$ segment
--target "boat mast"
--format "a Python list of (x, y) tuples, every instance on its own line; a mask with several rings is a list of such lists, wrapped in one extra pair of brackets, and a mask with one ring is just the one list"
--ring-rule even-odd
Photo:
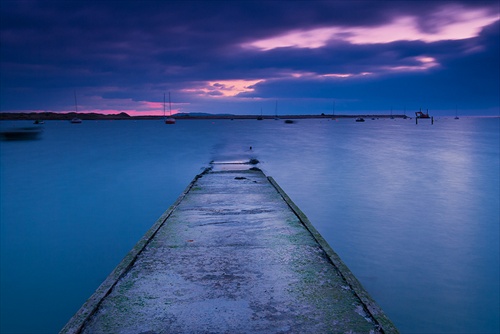
[(335, 113), (335, 100), (333, 100), (332, 107), (332, 120), (336, 120)]
[(77, 105), (77, 101), (76, 90), (74, 90), (75, 107), (75, 112), (78, 113)]
[(170, 91), (169, 94), (169, 115), (171, 118), (171, 102)]
[(164, 120), (165, 124), (175, 124), (175, 117), (174, 119), (171, 115), (172, 110), (171, 103), (171, 96), (169, 91), (169, 117), (166, 117), (165, 112), (165, 93), (164, 96)]

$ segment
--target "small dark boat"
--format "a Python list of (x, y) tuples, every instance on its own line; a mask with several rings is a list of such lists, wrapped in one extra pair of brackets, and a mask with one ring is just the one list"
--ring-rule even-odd
[(365, 122), (364, 118), (360, 117), (358, 117), (358, 119), (357, 117), (355, 121), (358, 122)]
[(289, 119), (288, 119), (284, 121), (286, 124), (292, 124), (295, 122), (293, 120)]
[(263, 120), (262, 109), (261, 107), (261, 115), (257, 117), (257, 120), (260, 120), (258, 121)]
[(44, 121), (42, 120), (35, 120), (33, 124), (38, 124), (36, 125), (40, 124), (44, 124)]
[(15, 128), (7, 129), (3, 131), (0, 133), (3, 140), (33, 140), (38, 138), (42, 131), (41, 127), (22, 127), (18, 128)]

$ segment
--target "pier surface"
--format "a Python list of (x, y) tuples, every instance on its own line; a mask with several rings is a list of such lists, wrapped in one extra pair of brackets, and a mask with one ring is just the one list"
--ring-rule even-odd
[(172, 207), (167, 210), (61, 331), (61, 333), (321, 333), (397, 333), (397, 330), (307, 219), (275, 182), (259, 170), (208, 170), (196, 177)]

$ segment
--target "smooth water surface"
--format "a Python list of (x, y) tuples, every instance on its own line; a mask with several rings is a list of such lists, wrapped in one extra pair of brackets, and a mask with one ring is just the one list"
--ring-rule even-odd
[[(367, 120), (364, 124), (350, 120), (302, 120), (292, 125), (273, 120), (222, 120), (210, 121), (180, 120), (174, 125), (166, 125), (159, 121), (85, 121), (81, 124), (58, 121), (46, 122), (40, 141), (0, 141), (1, 333), (43, 333), (59, 331), (160, 215), (172, 204), (189, 183), (210, 161), (255, 158), (261, 161), (260, 168), (275, 179), (303, 211), (403, 333), (499, 333), (499, 215), (500, 119), (449, 118), (415, 125), (414, 120)], [(23, 122), (1, 122), (0, 127), (27, 125)]]

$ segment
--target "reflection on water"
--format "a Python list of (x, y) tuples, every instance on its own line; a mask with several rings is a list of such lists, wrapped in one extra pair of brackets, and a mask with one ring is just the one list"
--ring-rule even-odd
[[(292, 126), (270, 120), (258, 121), (179, 121), (174, 127), (151, 121), (88, 121), (77, 127), (66, 122), (46, 122), (42, 139), (37, 141), (0, 141), (1, 267), (1, 332), (57, 332), (91, 294), (141, 236), (180, 194), (191, 180), (212, 160), (223, 161), (258, 159), (260, 168), (275, 179), (306, 214), (402, 332), (498, 332), (499, 294), (499, 119), (462, 119), (415, 125), (411, 120), (379, 120), (356, 123), (352, 120), (302, 120)], [(2, 129), (13, 124), (0, 123)], [(26, 323), (26, 313), (33, 320)]]

